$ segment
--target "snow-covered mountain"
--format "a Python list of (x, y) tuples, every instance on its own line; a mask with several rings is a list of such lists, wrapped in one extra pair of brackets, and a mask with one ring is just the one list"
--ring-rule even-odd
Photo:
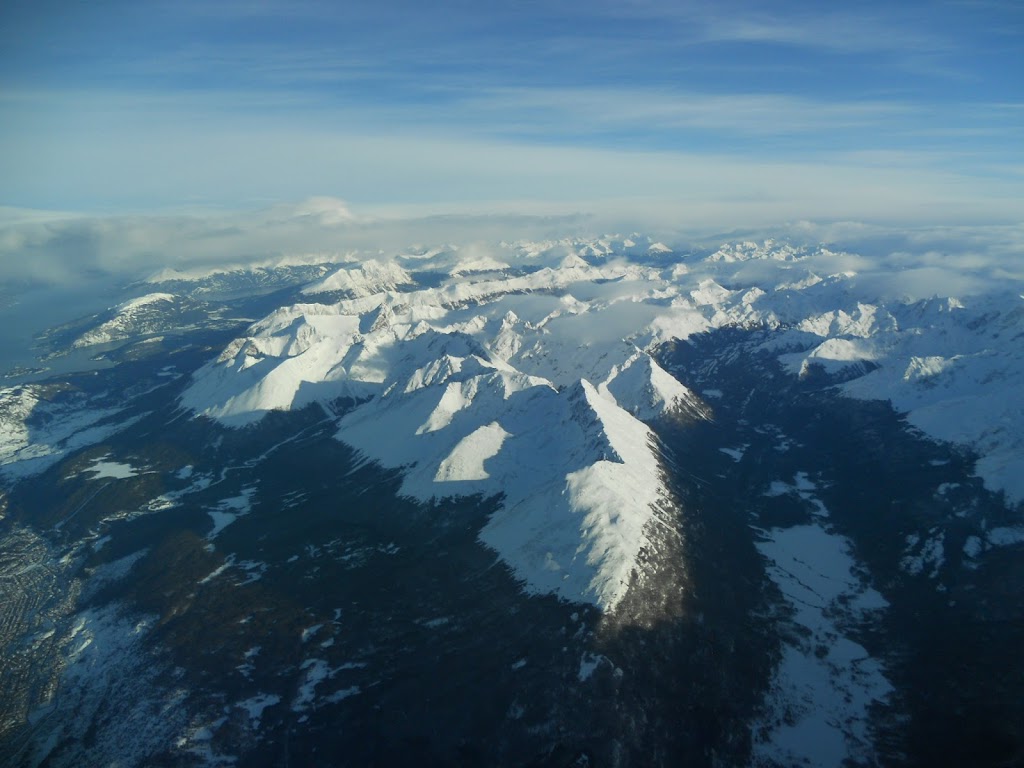
[(114, 308), (95, 326), (85, 331), (73, 341), (72, 348), (81, 348), (102, 345), (158, 333), (167, 329), (171, 322), (178, 329), (201, 327), (210, 322), (210, 308), (192, 300), (167, 293), (156, 292), (144, 295), (121, 304)]
[(388, 290), (395, 290), (402, 286), (410, 286), (413, 282), (411, 276), (395, 262), (382, 262), (371, 259), (349, 267), (342, 267), (324, 278), (304, 288), (302, 293), (317, 294), (340, 292), (352, 297), (356, 297), (376, 294)]
[[(641, 421), (671, 413), (703, 414), (701, 400), (658, 366), (630, 337), (632, 301), (619, 284), (638, 286), (658, 278), (655, 272), (626, 265), (594, 267), (582, 261), (571, 266), (542, 268), (523, 276), (454, 280), (436, 288), (397, 290), (414, 281), (402, 268), (371, 262), (356, 269), (342, 269), (314, 286), (314, 292), (344, 288), (355, 297), (332, 304), (301, 304), (281, 309), (258, 323), (201, 372), (181, 401), (189, 408), (235, 426), (251, 423), (270, 410), (295, 408), (343, 397), (367, 401), (340, 419), (338, 437), (383, 466), (408, 468), (403, 491), (420, 500), (449, 495), (502, 494), (504, 503), (480, 537), (503, 555), (529, 587), (613, 609), (626, 590), (654, 505), (671, 503), (660, 481), (653, 435)], [(657, 337), (652, 329), (640, 327), (637, 340), (648, 348)], [(582, 301), (571, 295), (573, 287), (595, 294)], [(607, 335), (590, 322), (610, 324)]]
[(0, 607), (0, 681), (0, 761), (13, 765), (337, 763), (403, 765), (411, 743), (435, 764), (564, 765), (873, 764), (1011, 764), (1024, 746), (1021, 664), (1024, 431), (1024, 297), (1011, 281), (936, 295), (844, 248), (777, 239), (686, 246), (635, 235), (416, 246), (166, 272), (124, 287), (108, 309), (43, 333), (44, 350), (65, 370), (17, 372), (0, 392), (0, 588), (14, 597)]
[[(510, 269), (474, 278), (452, 262), (452, 248), (428, 251), (400, 264), (373, 260), (340, 269), (303, 292), (344, 291), (348, 297), (332, 303), (305, 303), (284, 307), (258, 322), (199, 372), (181, 400), (186, 407), (232, 426), (251, 424), (265, 414), (348, 397), (361, 403), (338, 421), (338, 438), (384, 466), (405, 469), (404, 493), (421, 500), (450, 495), (501, 494), (504, 502), (481, 535), (532, 588), (613, 609), (625, 591), (654, 506), (671, 503), (659, 479), (656, 443), (644, 423), (674, 414), (703, 419), (711, 414), (707, 403), (668, 374), (650, 356), (661, 343), (724, 327), (765, 327), (777, 330), (767, 342), (793, 377), (817, 376), (855, 398), (892, 400), (925, 433), (966, 444), (983, 455), (977, 471), (1014, 503), (1024, 499), (1024, 413), (1018, 392), (1024, 391), (1024, 298), (1017, 294), (884, 303), (863, 293), (855, 272), (816, 274), (833, 252), (775, 242), (727, 244), (704, 259), (688, 259), (664, 268), (631, 263), (628, 246), (608, 240), (504, 245), (496, 262)], [(416, 275), (441, 267), (453, 276), (434, 287), (417, 286)], [(733, 266), (754, 261), (764, 265), (753, 273)]]

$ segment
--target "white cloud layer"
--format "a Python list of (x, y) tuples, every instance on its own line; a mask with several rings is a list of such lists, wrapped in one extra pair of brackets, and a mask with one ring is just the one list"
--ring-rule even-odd
[[(86, 276), (119, 280), (142, 279), (161, 269), (183, 270), (229, 264), (276, 263), (282, 260), (329, 261), (353, 253), (393, 255), (412, 245), (471, 244), (485, 253), (489, 242), (584, 236), (641, 230), (684, 251), (704, 247), (713, 249), (724, 240), (772, 237), (800, 242), (830, 243), (833, 253), (819, 256), (821, 274), (856, 271), (860, 282), (881, 297), (979, 294), (1024, 281), (1024, 224), (944, 225), (873, 222), (796, 220), (783, 224), (756, 222), (741, 230), (729, 225), (744, 204), (693, 201), (692, 205), (656, 207), (642, 213), (609, 205), (590, 213), (554, 212), (548, 205), (519, 207), (525, 214), (494, 209), (442, 215), (429, 211), (375, 211), (372, 215), (353, 210), (343, 201), (327, 196), (240, 212), (210, 211), (164, 215), (104, 216), (69, 215), (17, 209), (0, 209), (0, 279), (12, 285), (22, 280), (69, 285)], [(750, 282), (756, 284), (758, 262), (746, 265)]]

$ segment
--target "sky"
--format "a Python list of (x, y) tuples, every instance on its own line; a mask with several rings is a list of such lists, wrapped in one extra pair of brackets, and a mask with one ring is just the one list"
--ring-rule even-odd
[(175, 0), (70, 2), (8, 0), (0, 5), (0, 207), (109, 215), (270, 207), (315, 196), (334, 197), (367, 214), (640, 212), (670, 220), (743, 224), (812, 219), (972, 223), (1024, 221), (1024, 3), (1014, 0), (849, 3), (653, 0), (393, 1)]

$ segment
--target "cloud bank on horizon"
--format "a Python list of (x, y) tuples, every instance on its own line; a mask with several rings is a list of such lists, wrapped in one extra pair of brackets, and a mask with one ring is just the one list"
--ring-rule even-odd
[[(615, 232), (655, 238), (681, 254), (716, 250), (722, 243), (772, 238), (800, 245), (823, 243), (833, 249), (814, 267), (823, 273), (856, 272), (861, 286), (875, 297), (910, 298), (973, 295), (1006, 289), (1007, 285), (1024, 285), (1024, 223), (968, 225), (891, 225), (853, 221), (815, 222), (805, 220), (724, 230), (688, 224), (642, 229), (633, 216), (583, 215), (466, 214), (408, 217), (363, 215), (335, 197), (313, 197), (297, 203), (282, 203), (260, 209), (183, 214), (77, 215), (0, 208), (0, 279), (13, 291), (19, 286), (76, 286), (87, 293), (102, 285), (144, 280), (160, 272), (202, 273), (208, 271), (388, 258), (413, 250), (434, 247), (453, 248), (500, 260), (508, 243), (532, 241), (573, 243)], [(736, 274), (756, 285), (760, 262), (746, 263)]]
[(1024, 7), (1016, 2), (867, 2), (845, 10), (808, 2), (664, 2), (660, 0), (463, 3), (261, 1), (129, 3), (113, 0), (94, 4), (4, 4), (0, 21), (0, 206), (113, 214), (216, 207), (253, 208), (323, 194), (343, 197), (359, 210), (378, 213), (615, 211), (674, 221), (739, 225), (807, 218), (946, 222), (1021, 221), (1024, 207), (1024, 82), (1017, 72), (1024, 52)]

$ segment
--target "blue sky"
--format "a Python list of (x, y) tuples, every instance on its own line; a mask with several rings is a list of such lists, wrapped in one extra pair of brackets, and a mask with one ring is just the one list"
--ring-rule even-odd
[(1024, 219), (1024, 2), (831, 3), (814, 2), (474, 2), (148, 2), (42, 2), (0, 4), (0, 205), (104, 213), (268, 205), (322, 194), (346, 199), (357, 212), (642, 209), (694, 217), (931, 219), (936, 221)]

